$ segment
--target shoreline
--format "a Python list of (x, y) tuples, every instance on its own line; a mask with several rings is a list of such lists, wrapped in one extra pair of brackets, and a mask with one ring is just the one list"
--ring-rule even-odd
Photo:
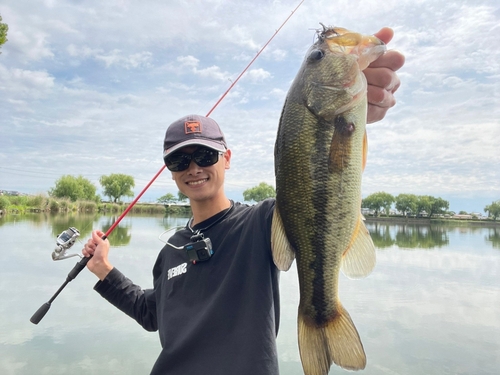
[(454, 219), (445, 219), (439, 218), (435, 219), (425, 218), (415, 218), (393, 217), (379, 217), (365, 216), (365, 222), (372, 222), (398, 224), (417, 224), (430, 225), (434, 223), (437, 224), (457, 224), (477, 226), (500, 226), (500, 221), (484, 220), (476, 220)]

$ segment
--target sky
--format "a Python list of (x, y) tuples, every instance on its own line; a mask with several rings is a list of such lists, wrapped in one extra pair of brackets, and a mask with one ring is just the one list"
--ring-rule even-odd
[[(163, 137), (169, 124), (187, 113), (205, 115), (301, 1), (179, 0), (160, 1), (92, 0), (1, 0), (0, 15), (9, 27), (8, 41), (0, 50), (0, 189), (45, 194), (62, 175), (81, 175), (94, 183), (100, 193), (99, 176), (122, 172), (134, 177), (137, 195), (163, 166), (162, 155)], [(306, 0), (210, 116), (221, 125), (232, 153), (231, 168), (226, 174), (226, 193), (230, 198), (243, 201), (242, 191), (263, 182), (275, 186), (273, 152), (280, 114), (287, 91), (321, 22), (372, 35), (385, 26), (393, 28), (396, 34), (387, 48), (402, 51), (407, 62), (398, 73), (402, 83), (396, 94), (397, 103), (382, 121), (368, 125), (368, 159), (362, 183), (363, 197), (380, 190), (396, 195), (403, 193), (441, 197), (449, 201), (452, 211), (484, 212), (484, 207), (500, 197), (500, 6), (497, 1), (473, 0), (456, 1), (434, 0), (338, 1)], [(169, 172), (164, 171), (140, 200), (151, 203), (166, 193), (178, 194)]]

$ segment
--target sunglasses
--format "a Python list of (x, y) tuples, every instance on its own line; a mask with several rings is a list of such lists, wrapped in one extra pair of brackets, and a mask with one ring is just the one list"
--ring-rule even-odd
[(217, 163), (219, 159), (219, 155), (221, 155), (224, 153), (212, 149), (203, 147), (198, 147), (193, 153), (189, 154), (181, 152), (175, 152), (170, 155), (166, 156), (164, 159), (165, 164), (168, 169), (173, 172), (178, 172), (187, 170), (192, 160), (200, 167), (206, 167), (211, 166)]

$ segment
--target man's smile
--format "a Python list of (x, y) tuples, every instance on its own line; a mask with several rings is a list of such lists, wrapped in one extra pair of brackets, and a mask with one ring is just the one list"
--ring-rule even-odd
[(189, 185), (191, 186), (196, 185), (197, 185), (201, 184), (209, 180), (207, 179), (209, 178), (204, 178), (204, 179), (193, 181), (189, 181), (185, 183)]

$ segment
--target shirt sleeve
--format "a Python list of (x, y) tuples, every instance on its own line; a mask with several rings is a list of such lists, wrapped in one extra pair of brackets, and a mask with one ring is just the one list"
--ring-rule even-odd
[(118, 269), (113, 268), (104, 280), (100, 281), (95, 285), (94, 289), (104, 298), (119, 309), (137, 321), (142, 327), (148, 331), (156, 331), (158, 328), (156, 312), (156, 297), (153, 289), (143, 289), (124, 276)]

